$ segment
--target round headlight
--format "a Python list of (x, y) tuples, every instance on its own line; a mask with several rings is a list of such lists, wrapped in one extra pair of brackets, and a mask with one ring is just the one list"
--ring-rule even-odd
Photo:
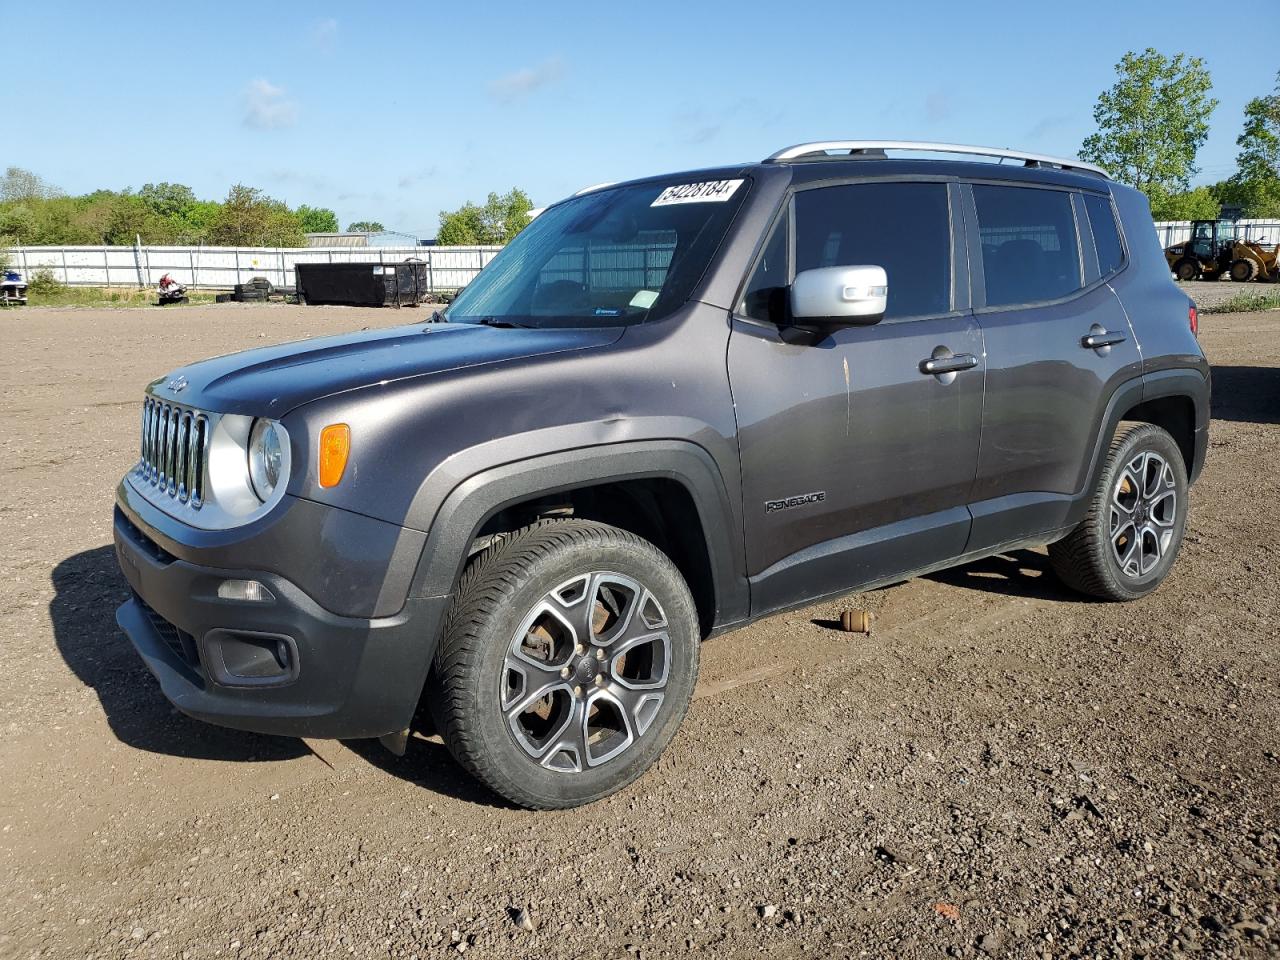
[(255, 494), (264, 502), (271, 498), (280, 479), (282, 460), (282, 450), (279, 430), (271, 420), (259, 419), (254, 422), (251, 432), (248, 450), (248, 461), (250, 481)]

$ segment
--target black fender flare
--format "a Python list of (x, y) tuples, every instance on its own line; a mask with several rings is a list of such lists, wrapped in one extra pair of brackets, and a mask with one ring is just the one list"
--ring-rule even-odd
[(471, 544), (486, 521), (505, 507), (533, 498), (588, 486), (633, 479), (664, 478), (676, 480), (689, 492), (696, 508), (706, 544), (714, 591), (714, 625), (720, 626), (746, 619), (749, 609), (749, 589), (745, 574), (741, 522), (735, 513), (724, 479), (714, 459), (703, 447), (690, 441), (665, 439), (626, 442), (566, 450), (510, 462), (478, 471), (455, 485), (442, 500), (429, 522), (427, 539), (410, 590), (412, 597), (450, 597), (464, 568)]
[(1143, 402), (1166, 397), (1188, 397), (1193, 403), (1196, 454), (1188, 481), (1194, 482), (1203, 466), (1210, 406), (1210, 382), (1199, 369), (1177, 368), (1147, 373), (1119, 384), (1112, 393), (1106, 406), (1083, 485), (1074, 498), (1075, 506), (1071, 513), (1072, 525), (1083, 518), (1090, 494), (1095, 488), (1112, 438), (1127, 413)]
[(1188, 476), (1189, 485), (1196, 482), (1203, 468), (1207, 452), (1212, 390), (1211, 370), (1206, 366), (1205, 370), (1186, 368), (1175, 368), (1148, 373), (1143, 376), (1143, 401), (1169, 397), (1187, 397), (1193, 402), (1194, 455)]

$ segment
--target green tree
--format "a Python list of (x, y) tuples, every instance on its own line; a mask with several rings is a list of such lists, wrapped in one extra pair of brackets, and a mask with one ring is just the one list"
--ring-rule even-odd
[(355, 221), (348, 224), (347, 232), (354, 233), (377, 233), (382, 232), (386, 229), (382, 223), (375, 221)]
[(305, 231), (337, 231), (337, 217), (331, 210), (303, 205), (296, 211), (252, 188), (237, 185), (228, 193), (225, 203), (197, 199), (193, 190), (185, 185), (167, 182), (146, 184), (138, 191), (97, 190), (81, 196), (67, 196), (30, 171), (10, 167), (0, 178), (0, 236), (10, 243), (36, 245), (89, 244), (132, 245), (140, 235), (145, 243), (215, 243), (296, 246), (305, 242)]
[(197, 202), (193, 189), (184, 185), (164, 182), (159, 184), (145, 184), (138, 192), (137, 197), (145, 203), (157, 214), (162, 217), (179, 219), (184, 218), (189, 210)]
[(1218, 185), (1199, 187), (1170, 195), (1162, 199), (1160, 207), (1161, 215), (1154, 218), (1158, 220), (1180, 220), (1217, 219), (1221, 204), (1217, 189)]
[(1167, 219), (1174, 208), (1171, 198), (1186, 191), (1196, 170), (1195, 155), (1208, 136), (1209, 118), (1219, 102), (1209, 96), (1213, 84), (1202, 59), (1179, 53), (1170, 58), (1149, 47), (1143, 53), (1127, 52), (1116, 66), (1118, 81), (1099, 96), (1093, 114), (1098, 131), (1083, 140), (1080, 157), (1103, 166), (1117, 179), (1147, 193), (1156, 220)]
[(298, 207), (295, 213), (304, 231), (308, 233), (335, 233), (340, 230), (338, 218), (333, 210), (327, 208), (313, 207), (304, 204)]
[(440, 226), (437, 233), (437, 244), (446, 246), (463, 245), (474, 245), (482, 243), (481, 237), (483, 230), (482, 209), (469, 201), (456, 211), (442, 211), (440, 215)]
[(505, 194), (490, 193), (483, 208), (468, 202), (456, 211), (441, 211), (437, 243), (443, 245), (506, 244), (529, 223), (533, 203), (525, 191), (514, 187)]
[(13, 202), (0, 204), (0, 236), (7, 237), (12, 244), (30, 244), (35, 230), (35, 214), (31, 203)]
[(267, 196), (257, 189), (238, 184), (231, 187), (209, 230), (210, 241), (216, 244), (232, 246), (302, 246), (305, 242), (305, 235), (295, 214), (283, 203)]
[(1252, 99), (1246, 104), (1244, 128), (1236, 142), (1240, 150), (1237, 156), (1237, 170), (1224, 186), (1225, 201), (1242, 207), (1246, 217), (1267, 218), (1280, 216), (1280, 73), (1278, 71), (1274, 93)]
[[(148, 201), (128, 190), (118, 192), (102, 190), (81, 198), (72, 198), (72, 214), (63, 230), (68, 234), (80, 234), (88, 232), (97, 239), (90, 241), (113, 245), (132, 245), (140, 235), (145, 243), (166, 243), (172, 241), (174, 232), (168, 219), (157, 211)], [(71, 240), (59, 240), (53, 242), (75, 242)], [(53, 205), (48, 203), (51, 213)]]
[(49, 198), (60, 195), (61, 191), (45, 182), (42, 178), (30, 171), (16, 167), (8, 167), (0, 181), (0, 201), (18, 201)]

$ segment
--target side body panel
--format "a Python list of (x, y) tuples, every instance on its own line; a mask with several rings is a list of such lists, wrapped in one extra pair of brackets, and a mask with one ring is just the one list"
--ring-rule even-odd
[[(929, 184), (942, 191), (950, 213), (950, 309), (938, 314), (885, 319), (876, 325), (847, 327), (817, 336), (743, 317), (734, 317), (728, 359), (742, 462), (747, 569), (752, 585), (752, 612), (757, 615), (962, 554), (971, 522), (966, 508), (976, 468), (983, 393), (982, 333), (970, 312), (963, 223), (954, 183), (935, 177), (846, 177), (814, 183), (855, 193), (864, 185)], [(879, 237), (884, 231), (873, 210), (863, 210), (868, 222), (823, 221), (822, 234), (808, 237), (797, 213), (791, 219), (793, 242), (787, 276), (794, 276), (802, 240), (813, 250), (844, 234)], [(939, 377), (922, 372), (922, 363), (947, 351), (974, 357), (974, 367)], [(889, 283), (911, 283), (916, 275), (899, 273)], [(860, 257), (875, 251), (859, 240)], [(797, 197), (822, 197), (822, 191)]]
[[(1121, 304), (1099, 274), (1083, 208), (1073, 199), (1083, 289), (1057, 301), (987, 307), (984, 256), (971, 186), (963, 185), (967, 214), (969, 255), (974, 284), (974, 302), (987, 350), (987, 384), (979, 462), (972, 498), (974, 525), (967, 551), (983, 550), (1054, 533), (1073, 523), (1078, 503), (1090, 484), (1092, 456), (1097, 438), (1104, 428), (1109, 402), (1123, 383), (1140, 380), (1143, 359)], [(1123, 341), (1098, 350), (1085, 346), (1082, 339), (1096, 329), (1122, 336)]]
[[(584, 483), (658, 475), (679, 476), (659, 457), (650, 462), (597, 455), (626, 452), (630, 445), (676, 439), (704, 453), (716, 473), (719, 503), (699, 507), (707, 523), (736, 534), (719, 542), (716, 561), (742, 576), (741, 501), (733, 409), (724, 362), (728, 331), (725, 310), (692, 302), (665, 321), (628, 328), (615, 343), (576, 353), (558, 354), (440, 374), (402, 386), (390, 395), (377, 387), (315, 402), (295, 412), (297, 427), (287, 421), (291, 433), (315, 436), (324, 423), (341, 421), (351, 425), (353, 488), (360, 486), (362, 509), (380, 518), (435, 536), (441, 526), (458, 523), (440, 512), (446, 500), (458, 487), (496, 468), (548, 458), (566, 468), (586, 458), (604, 467), (572, 475)], [(522, 490), (508, 489), (504, 502), (539, 497), (572, 484), (561, 477), (544, 489), (531, 471)], [(479, 526), (449, 531), (450, 538), (469, 538)], [(330, 492), (316, 489), (302, 494), (330, 500)], [(448, 564), (457, 566), (466, 552), (448, 556)]]
[[(967, 503), (976, 465), (983, 387), (981, 366), (958, 373), (950, 384), (920, 373), (920, 364), (940, 346), (981, 357), (983, 337), (972, 317), (957, 316), (843, 329), (813, 347), (782, 342), (776, 329), (736, 320), (730, 350), (730, 366), (739, 423), (748, 565), (755, 613), (775, 609), (963, 552), (969, 526)], [(821, 493), (822, 499), (778, 507), (779, 501)]]
[[(1167, 369), (1192, 369), (1207, 379), (1210, 374), (1209, 363), (1188, 322), (1189, 298), (1174, 283), (1165, 264), (1165, 259), (1152, 226), (1148, 201), (1140, 192), (1115, 183), (1112, 189), (1131, 266), (1116, 275), (1110, 282), (1127, 313), (1144, 358), (1144, 372), (1149, 373)], [(1196, 428), (1207, 427), (1209, 410), (1197, 411)]]

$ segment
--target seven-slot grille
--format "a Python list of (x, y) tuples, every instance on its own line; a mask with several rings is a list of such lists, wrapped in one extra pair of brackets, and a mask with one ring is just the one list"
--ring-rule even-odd
[(142, 422), (141, 461), (139, 471), (142, 477), (160, 491), (198, 509), (203, 503), (209, 427), (208, 417), (203, 413), (149, 397), (144, 402)]

